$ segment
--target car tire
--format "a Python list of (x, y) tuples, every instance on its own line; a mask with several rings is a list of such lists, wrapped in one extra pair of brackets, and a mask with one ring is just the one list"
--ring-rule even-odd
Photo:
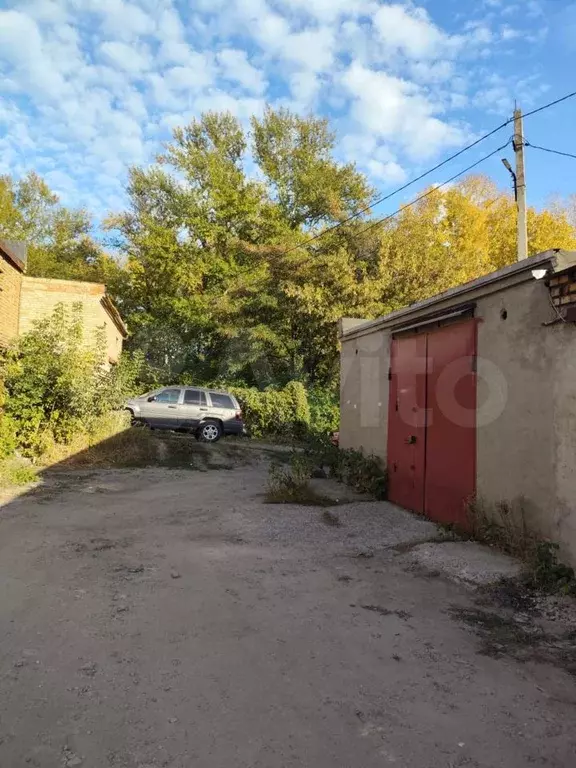
[(200, 441), (208, 443), (215, 443), (222, 437), (223, 431), (222, 426), (217, 420), (208, 420), (202, 423), (197, 432), (197, 436)]
[(141, 420), (136, 417), (131, 409), (127, 409), (128, 412), (130, 416), (130, 426), (132, 427), (139, 426), (142, 424)]

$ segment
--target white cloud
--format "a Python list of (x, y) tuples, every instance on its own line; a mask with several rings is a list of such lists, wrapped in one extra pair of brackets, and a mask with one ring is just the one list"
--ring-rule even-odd
[(325, 0), (278, 0), (277, 7), (292, 11), (296, 11), (315, 18), (324, 22), (332, 22), (343, 16), (359, 15), (365, 12), (373, 4), (366, 0)]
[(218, 53), (217, 60), (220, 66), (222, 75), (226, 80), (232, 81), (238, 83), (247, 90), (257, 94), (261, 94), (266, 90), (267, 84), (262, 71), (258, 69), (251, 64), (245, 51), (233, 49), (224, 49)]
[(354, 118), (363, 129), (377, 136), (385, 137), (401, 146), (413, 157), (426, 157), (434, 154), (445, 147), (460, 144), (466, 136), (460, 127), (440, 120), (433, 114), (439, 110), (414, 83), (389, 75), (382, 71), (376, 71), (354, 64), (343, 74), (342, 83), (351, 95), (353, 101), (351, 111)]
[(7, 73), (17, 89), (33, 93), (40, 93), (55, 99), (62, 97), (66, 91), (66, 83), (62, 75), (53, 65), (46, 53), (39, 27), (33, 19), (17, 11), (0, 11), (0, 60), (4, 60), (8, 68)]
[(310, 110), (314, 103), (321, 87), (321, 82), (318, 77), (314, 72), (304, 71), (299, 71), (291, 75), (289, 79), (289, 85), (290, 91), (293, 101), (292, 107), (297, 111), (302, 112), (306, 112)]
[(401, 183), (405, 181), (407, 177), (406, 171), (401, 165), (394, 161), (383, 162), (375, 159), (371, 159), (366, 163), (366, 167), (371, 176), (381, 182), (392, 184)]
[(138, 75), (151, 68), (153, 64), (149, 52), (143, 47), (137, 48), (120, 41), (106, 41), (100, 47), (100, 51), (105, 60), (119, 67), (131, 75)]
[(513, 40), (517, 38), (522, 36), (522, 33), (518, 30), (513, 28), (508, 25), (504, 25), (500, 31), (501, 39), (505, 41)]
[(480, 67), (477, 61), (490, 56), (496, 45), (508, 53), (518, 35), (528, 40), (517, 17), (503, 16), (505, 1), (481, 19), (465, 10), (460, 20), (454, 16), (449, 33), (424, 7), (424, 0), (196, 0), (3, 0), (12, 7), (0, 11), (0, 60), (5, 98), (0, 104), (0, 123), (10, 125), (0, 138), (0, 164), (18, 173), (30, 165), (62, 176), (51, 175), (64, 196), (73, 194), (70, 179), (77, 186), (72, 201), (93, 199), (96, 206), (107, 207), (121, 196), (124, 173), (130, 163), (147, 163), (156, 153), (169, 128), (189, 121), (207, 109), (229, 110), (243, 121), (262, 110), (265, 102), (332, 117), (341, 140), (340, 155), (355, 161), (379, 184), (393, 184), (402, 181), (411, 163), (463, 142), (467, 134), (456, 113), (469, 105), (496, 110), (510, 98), (503, 82), (487, 82), (488, 65)]
[(401, 54), (410, 59), (430, 59), (443, 55), (452, 54), (462, 46), (465, 38), (447, 35), (433, 23), (425, 9), (411, 6), (394, 4), (381, 6), (373, 17), (373, 23), (385, 52), (389, 54)]

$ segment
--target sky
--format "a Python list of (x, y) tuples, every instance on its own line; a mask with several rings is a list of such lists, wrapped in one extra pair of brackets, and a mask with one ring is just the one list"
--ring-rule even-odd
[[(39, 172), (67, 205), (89, 208), (99, 218), (126, 205), (123, 189), (128, 167), (151, 163), (174, 128), (209, 110), (229, 110), (245, 123), (268, 104), (328, 117), (337, 135), (337, 155), (342, 161), (354, 161), (384, 195), (510, 117), (516, 99), (525, 112), (576, 89), (576, 0), (415, 0), (411, 3), (367, 0), (0, 0), (0, 172), (20, 176), (30, 169)], [(541, 206), (552, 196), (576, 193), (576, 161), (527, 148), (528, 202)], [(525, 120), (525, 136), (533, 143), (576, 154), (576, 98)], [(513, 130), (506, 129), (425, 180), (439, 183), (510, 139)], [(480, 168), (505, 187), (510, 181), (498, 155)], [(376, 209), (384, 214), (422, 189), (424, 182)], [(501, 154), (513, 159), (510, 148)]]

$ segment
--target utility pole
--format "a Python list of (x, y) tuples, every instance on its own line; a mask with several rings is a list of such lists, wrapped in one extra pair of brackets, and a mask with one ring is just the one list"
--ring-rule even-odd
[(526, 204), (526, 188), (524, 154), (524, 145), (522, 111), (516, 106), (514, 113), (514, 132), (513, 145), (516, 161), (515, 185), (517, 208), (517, 259), (520, 261), (528, 257), (527, 213)]

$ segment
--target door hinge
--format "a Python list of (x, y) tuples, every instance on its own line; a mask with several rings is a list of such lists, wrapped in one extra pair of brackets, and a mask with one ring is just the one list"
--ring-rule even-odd
[(475, 373), (477, 372), (477, 356), (475, 355), (473, 355), (471, 359), (471, 371)]
[(392, 371), (390, 366), (388, 373), (388, 380), (391, 381), (392, 379)]

